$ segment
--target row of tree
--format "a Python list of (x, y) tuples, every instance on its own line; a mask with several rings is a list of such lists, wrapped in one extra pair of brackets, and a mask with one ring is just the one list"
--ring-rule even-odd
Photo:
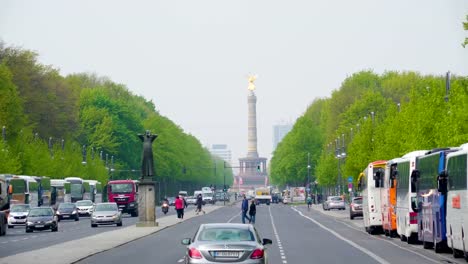
[(330, 98), (317, 99), (308, 108), (304, 114), (296, 122), (292, 130), (278, 146), (274, 153), (270, 166), (272, 180), (278, 184), (307, 184), (307, 156), (310, 152), (312, 182), (316, 180), (322, 186), (329, 187), (336, 186), (340, 175), (343, 182), (350, 176), (356, 181), (358, 175), (371, 162), (377, 160), (386, 160), (398, 157), (415, 150), (425, 150), (438, 147), (455, 146), (468, 142), (468, 78), (464, 76), (451, 76), (450, 87), (446, 86), (446, 76), (423, 76), (414, 72), (389, 72), (379, 75), (369, 71), (363, 71), (353, 75), (345, 80), (339, 89), (334, 91)]
[[(218, 157), (213, 157), (194, 136), (186, 133), (169, 119), (159, 114), (154, 104), (142, 97), (132, 94), (124, 85), (115, 83), (108, 79), (88, 74), (74, 74), (62, 77), (57, 69), (39, 63), (35, 52), (15, 47), (10, 47), (0, 41), (0, 127), (5, 126), (5, 140), (0, 141), (0, 173), (48, 176), (55, 178), (75, 176), (107, 182), (110, 178), (139, 178), (142, 144), (136, 135), (148, 129), (159, 136), (153, 145), (156, 175), (156, 180), (169, 180), (173, 183), (182, 182), (195, 186), (215, 185), (222, 186), (225, 175), (228, 186), (232, 183), (232, 171), (224, 168), (222, 160)], [(111, 164), (111, 156), (115, 160)]]

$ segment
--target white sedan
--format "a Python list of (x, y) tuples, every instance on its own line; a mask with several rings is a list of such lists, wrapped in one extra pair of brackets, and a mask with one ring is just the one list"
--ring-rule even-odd
[(77, 210), (79, 215), (91, 215), (93, 211), (94, 203), (90, 200), (83, 200), (76, 202), (76, 204)]

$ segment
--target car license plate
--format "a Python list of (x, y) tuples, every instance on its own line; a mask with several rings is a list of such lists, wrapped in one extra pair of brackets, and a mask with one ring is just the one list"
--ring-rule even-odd
[(212, 252), (214, 253), (214, 257), (227, 257), (238, 258), (239, 256), (239, 252), (233, 251), (214, 251), (216, 252)]
[(37, 225), (34, 227), (39, 228), (43, 228), (45, 226), (43, 225)]

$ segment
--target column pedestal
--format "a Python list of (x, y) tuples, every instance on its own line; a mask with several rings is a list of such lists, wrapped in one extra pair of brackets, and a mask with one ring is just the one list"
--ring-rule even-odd
[(159, 225), (156, 221), (155, 200), (155, 182), (148, 180), (141, 180), (138, 187), (139, 189), (138, 198), (138, 202), (139, 222), (135, 223), (137, 227), (154, 227)]

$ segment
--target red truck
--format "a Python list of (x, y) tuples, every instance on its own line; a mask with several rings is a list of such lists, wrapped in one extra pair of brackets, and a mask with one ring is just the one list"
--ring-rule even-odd
[(118, 206), (122, 213), (129, 213), (133, 217), (138, 217), (138, 182), (133, 180), (116, 180), (112, 181), (108, 181), (107, 192), (108, 201), (117, 203)]

